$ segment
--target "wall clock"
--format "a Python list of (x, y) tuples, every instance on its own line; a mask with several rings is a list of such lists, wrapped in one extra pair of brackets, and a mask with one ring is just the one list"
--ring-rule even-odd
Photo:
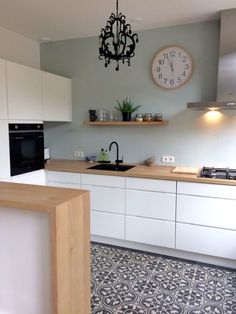
[(187, 83), (191, 77), (193, 73), (193, 59), (191, 55), (187, 50), (182, 47), (175, 45), (171, 46), (168, 46), (161, 49), (156, 55), (153, 62), (152, 67), (152, 74), (155, 82), (161, 87), (167, 89), (175, 89), (180, 87)]

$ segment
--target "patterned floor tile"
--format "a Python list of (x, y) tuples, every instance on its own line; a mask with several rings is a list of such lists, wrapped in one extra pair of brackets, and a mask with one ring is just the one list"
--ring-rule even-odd
[(236, 271), (213, 266), (195, 263), (186, 261), (137, 251), (93, 243), (91, 248), (92, 290), (92, 297), (91, 302), (92, 310), (92, 314), (236, 314)]

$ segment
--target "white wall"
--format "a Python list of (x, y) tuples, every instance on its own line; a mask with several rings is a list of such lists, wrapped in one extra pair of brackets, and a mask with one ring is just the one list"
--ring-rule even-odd
[[(46, 71), (72, 78), (73, 123), (46, 123), (46, 144), (50, 149), (50, 155), (54, 158), (65, 158), (74, 159), (73, 150), (83, 150), (86, 155), (98, 155), (101, 148), (108, 149), (110, 143), (114, 140), (118, 141), (120, 148), (120, 156), (124, 155), (124, 162), (141, 162), (154, 155), (158, 163), (161, 163), (161, 155), (174, 156), (176, 165), (200, 166), (207, 165), (236, 167), (236, 147), (235, 143), (236, 127), (236, 115), (234, 110), (222, 112), (218, 121), (207, 119), (204, 115), (205, 111), (187, 110), (188, 101), (212, 100), (216, 99), (217, 74), (219, 55), (219, 33), (220, 29), (218, 21), (199, 23), (148, 30), (139, 32), (139, 43), (136, 50), (136, 56), (132, 58), (130, 67), (121, 64), (120, 71), (116, 72), (114, 62), (106, 69), (103, 62), (98, 59), (98, 38), (94, 37), (46, 43), (41, 45), (41, 68)], [(191, 80), (181, 88), (170, 91), (159, 88), (152, 79), (151, 68), (153, 58), (160, 49), (171, 44), (177, 44), (186, 48), (192, 54), (194, 61), (194, 72)], [(140, 113), (155, 113), (162, 112), (164, 118), (170, 121), (166, 127), (116, 127), (112, 128), (104, 127), (89, 127), (83, 125), (83, 120), (88, 120), (88, 110), (101, 108), (113, 110), (116, 103), (116, 99), (121, 100), (126, 97), (131, 98), (135, 105), (141, 105)], [(115, 161), (115, 149), (110, 154), (110, 160)]]
[(14, 32), (8, 30), (4, 28), (0, 27), (0, 58), (6, 59), (14, 62), (38, 68), (40, 67), (40, 55), (39, 42), (38, 42)]

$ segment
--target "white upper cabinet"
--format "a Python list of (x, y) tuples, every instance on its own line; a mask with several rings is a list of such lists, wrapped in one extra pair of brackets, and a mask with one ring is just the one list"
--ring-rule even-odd
[(10, 163), (9, 148), (9, 144), (8, 125), (8, 121), (6, 120), (0, 120), (0, 136), (1, 134), (0, 141), (1, 145), (0, 164), (0, 178), (2, 179), (10, 177)]
[(72, 114), (71, 93), (71, 79), (66, 78), (53, 74), (45, 72), (42, 72), (43, 80), (43, 121), (72, 121)]
[(7, 97), (6, 80), (6, 61), (1, 59), (0, 60), (0, 119), (7, 119), (8, 117), (7, 101)]
[(8, 103), (9, 119), (39, 120), (43, 120), (42, 90), (42, 73), (40, 70), (7, 61), (7, 79), (8, 99)]

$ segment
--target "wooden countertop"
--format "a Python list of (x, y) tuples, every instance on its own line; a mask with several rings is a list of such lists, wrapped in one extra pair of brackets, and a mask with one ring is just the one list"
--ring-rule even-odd
[(26, 184), (12, 183), (0, 182), (0, 206), (4, 206), (14, 208), (28, 209), (30, 210), (50, 212), (55, 209), (59, 206), (76, 198), (81, 196), (85, 193), (87, 193), (85, 190), (69, 189), (52, 187), (35, 185)]
[(110, 171), (102, 170), (86, 169), (90, 167), (97, 164), (96, 163), (92, 163), (74, 160), (52, 159), (47, 162), (46, 167), (45, 165), (46, 170), (68, 172), (74, 172), (90, 174), (95, 174), (116, 176), (131, 177), (141, 178), (156, 179), (160, 179), (180, 181), (194, 182), (203, 183), (217, 184), (228, 185), (236, 185), (236, 180), (211, 179), (207, 178), (201, 178), (194, 174), (185, 174), (175, 173), (171, 172), (176, 168), (172, 166), (160, 166), (158, 165), (149, 167), (145, 165), (135, 164), (136, 167), (124, 172)]

